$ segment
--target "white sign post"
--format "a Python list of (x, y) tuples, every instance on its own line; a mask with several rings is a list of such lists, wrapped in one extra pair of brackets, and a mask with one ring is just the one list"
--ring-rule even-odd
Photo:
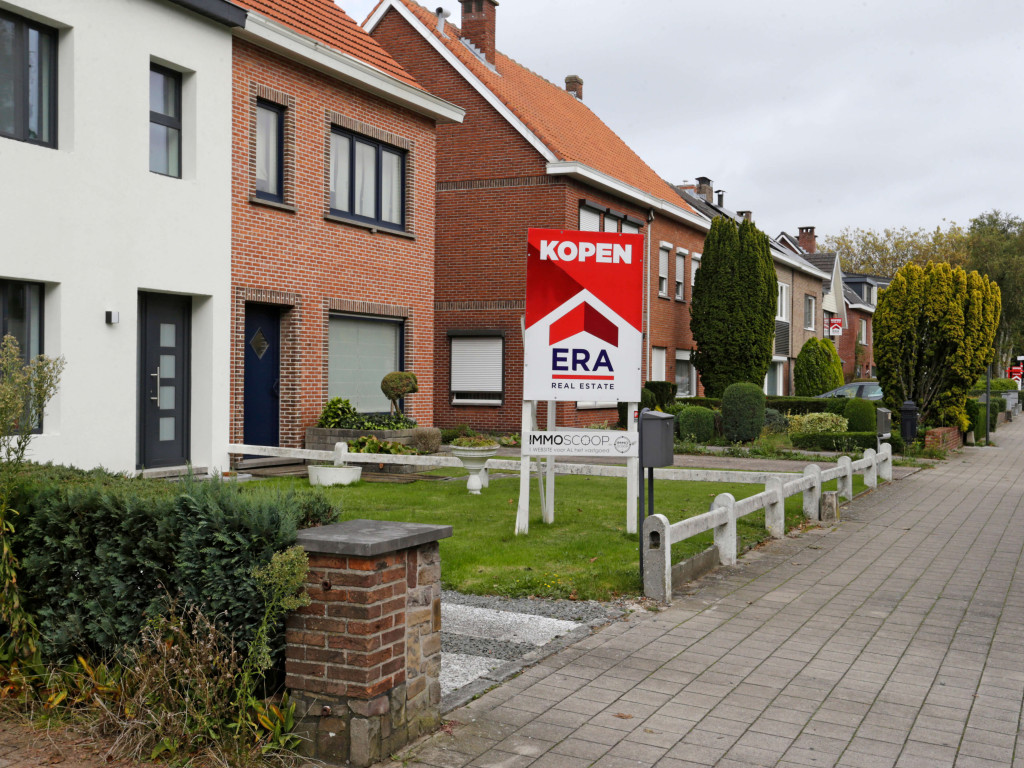
[[(540, 488), (544, 523), (554, 521), (554, 457), (559, 456), (616, 456), (625, 459), (629, 469), (627, 485), (627, 532), (637, 532), (636, 496), (638, 488), (637, 427), (634, 415), (638, 407), (641, 384), (644, 241), (643, 235), (530, 229), (528, 239), (526, 310), (523, 325), (524, 361), (524, 384), (521, 432), (523, 443), (519, 499), (515, 533), (528, 533), (529, 523), (530, 465), (533, 457), (545, 459), (544, 485)], [(558, 401), (583, 401), (628, 402), (627, 433), (601, 430), (556, 430)], [(546, 431), (539, 430), (537, 422), (537, 404), (547, 402)]]

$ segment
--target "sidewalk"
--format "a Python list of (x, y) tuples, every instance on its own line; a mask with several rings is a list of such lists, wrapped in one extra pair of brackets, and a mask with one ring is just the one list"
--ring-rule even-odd
[(1024, 431), (1014, 422), (996, 432), (997, 448), (971, 448), (938, 466), (861, 497), (843, 509), (841, 526), (811, 531), (746, 554), (735, 568), (722, 568), (693, 585), (670, 609), (617, 622), (541, 663), (449, 716), (452, 733), (436, 733), (390, 765), (496, 768), (549, 768), (659, 766), (664, 768), (790, 766), (937, 768), (943, 766), (1024, 768), (1019, 731), (1024, 683), (1024, 573), (1017, 573), (1024, 546)]

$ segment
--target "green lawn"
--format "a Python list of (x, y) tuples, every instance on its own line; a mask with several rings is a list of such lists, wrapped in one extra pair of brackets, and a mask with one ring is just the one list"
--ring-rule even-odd
[[(517, 477), (494, 478), (480, 496), (469, 496), (463, 481), (419, 481), (407, 484), (369, 483), (326, 489), (332, 501), (341, 508), (343, 519), (365, 518), (453, 525), (454, 536), (441, 542), (443, 586), (468, 593), (608, 600), (621, 595), (641, 594), (636, 535), (625, 535), (625, 479), (561, 476), (556, 479), (555, 523), (551, 525), (542, 524), (535, 478), (532, 483), (530, 534), (514, 536), (519, 482)], [(716, 494), (730, 492), (738, 499), (761, 492), (764, 485), (661, 481), (655, 481), (655, 510), (674, 522), (707, 511)], [(767, 539), (762, 512), (740, 519), (738, 531), (742, 551)], [(713, 542), (711, 531), (672, 546), (674, 563), (701, 552)], [(787, 529), (803, 522), (801, 495), (786, 500)], [(286, 485), (306, 483), (298, 478), (269, 481)], [(854, 476), (854, 491), (865, 490), (861, 476)], [(835, 490), (834, 481), (825, 488)]]

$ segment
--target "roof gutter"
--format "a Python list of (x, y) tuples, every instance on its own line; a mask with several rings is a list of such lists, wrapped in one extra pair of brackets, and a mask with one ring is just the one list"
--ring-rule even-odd
[(591, 167), (575, 161), (557, 161), (547, 163), (546, 167), (548, 175), (565, 175), (585, 182), (595, 187), (614, 194), (619, 197), (651, 209), (669, 218), (686, 223), (703, 232), (707, 232), (710, 227), (710, 219), (658, 198)]
[(225, 0), (168, 0), (172, 3), (229, 27), (243, 27), (246, 21), (247, 11)]
[(258, 14), (249, 11), (243, 30), (235, 30), (236, 36), (360, 88), (393, 103), (433, 119), (439, 123), (461, 123), (464, 118), (465, 110), (368, 65), (354, 57), (335, 50)]

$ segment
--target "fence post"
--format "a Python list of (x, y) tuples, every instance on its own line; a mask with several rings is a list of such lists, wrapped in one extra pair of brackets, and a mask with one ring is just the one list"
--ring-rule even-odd
[(837, 488), (840, 497), (850, 501), (853, 497), (853, 476), (852, 461), (850, 457), (845, 455), (838, 458), (838, 466), (840, 473), (838, 479)]
[(879, 466), (879, 479), (884, 482), (891, 482), (893, 475), (893, 465), (892, 446), (888, 443), (883, 443), (880, 449), (879, 454), (880, 459)]
[(340, 441), (335, 444), (333, 451), (333, 462), (335, 466), (344, 466), (346, 462), (346, 458), (348, 450), (347, 443), (343, 441)]
[(813, 464), (805, 466), (803, 473), (805, 477), (810, 476), (814, 478), (813, 486), (803, 492), (803, 511), (807, 519), (816, 521), (820, 519), (820, 509), (821, 489), (822, 485), (821, 478), (821, 470), (819, 466)]
[(724, 508), (727, 512), (727, 522), (714, 527), (714, 542), (718, 550), (720, 562), (724, 565), (735, 565), (737, 558), (737, 530), (735, 512), (735, 500), (732, 494), (724, 493), (715, 497), (710, 509)]
[(867, 486), (872, 489), (877, 488), (878, 482), (878, 466), (877, 468), (878, 459), (874, 449), (869, 448), (864, 450), (864, 459), (870, 460), (864, 472), (864, 479)]
[(671, 542), (668, 518), (661, 514), (655, 514), (646, 518), (643, 524), (641, 544), (644, 548), (643, 571), (642, 576), (645, 596), (663, 603), (670, 603), (672, 596), (671, 565)]
[(766, 528), (772, 537), (778, 539), (785, 537), (785, 499), (783, 491), (783, 480), (778, 477), (769, 477), (765, 485), (765, 491), (773, 494), (773, 498), (765, 505), (765, 522)]

